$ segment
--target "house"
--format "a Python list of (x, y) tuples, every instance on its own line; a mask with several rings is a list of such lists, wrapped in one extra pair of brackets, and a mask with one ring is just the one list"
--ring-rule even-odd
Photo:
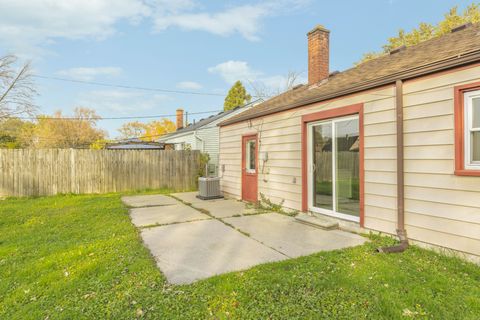
[(156, 142), (146, 141), (136, 138), (132, 139), (129, 139), (122, 141), (111, 143), (106, 144), (105, 149), (110, 150), (169, 150), (173, 149), (173, 145), (168, 145), (170, 144)]
[(317, 217), (332, 217), (342, 227), (354, 227), (364, 231), (373, 230), (398, 236), (402, 239), (428, 246), (453, 249), (480, 261), (480, 24), (459, 26), (448, 34), (408, 48), (399, 48), (386, 55), (341, 72), (329, 72), (329, 31), (319, 25), (308, 33), (308, 83), (290, 90), (220, 123), (220, 172), (224, 194), (255, 203), (261, 194), (272, 202), (283, 203), (283, 207), (307, 212)]
[(210, 158), (209, 165), (209, 172), (214, 175), (218, 166), (219, 142), (219, 128), (217, 125), (221, 122), (239, 114), (249, 109), (254, 105), (259, 103), (262, 100), (256, 100), (241, 107), (238, 107), (231, 110), (221, 112), (217, 114), (190, 124), (184, 127), (184, 113), (183, 109), (177, 109), (176, 114), (176, 122), (177, 130), (174, 132), (157, 139), (157, 142), (170, 144), (174, 145), (175, 150), (183, 150), (187, 149), (192, 150), (199, 150), (204, 153), (208, 153)]

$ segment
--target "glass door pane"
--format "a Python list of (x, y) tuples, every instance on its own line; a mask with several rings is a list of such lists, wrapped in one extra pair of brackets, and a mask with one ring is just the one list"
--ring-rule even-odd
[(246, 172), (249, 173), (255, 173), (256, 171), (256, 140), (252, 139), (247, 142), (246, 147)]
[(312, 127), (312, 158), (313, 168), (313, 206), (324, 209), (333, 210), (333, 182), (332, 159), (332, 123), (324, 123)]
[(334, 148), (335, 154), (335, 176), (336, 212), (359, 216), (360, 210), (359, 183), (359, 149), (360, 145), (359, 136), (359, 124), (358, 119), (350, 119), (335, 122), (335, 144)]

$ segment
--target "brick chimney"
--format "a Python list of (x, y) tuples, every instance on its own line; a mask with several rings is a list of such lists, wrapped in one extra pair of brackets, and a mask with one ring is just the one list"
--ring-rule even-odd
[(315, 84), (323, 80), (328, 78), (329, 74), (329, 35), (330, 31), (320, 25), (318, 25), (307, 34), (308, 38), (308, 84), (310, 85)]
[(180, 108), (176, 110), (176, 124), (177, 130), (182, 129), (184, 126), (184, 120), (183, 122), (184, 114), (184, 110)]

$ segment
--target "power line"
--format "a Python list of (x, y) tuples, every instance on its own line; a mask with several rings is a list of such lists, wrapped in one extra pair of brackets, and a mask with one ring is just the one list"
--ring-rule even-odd
[[(36, 120), (41, 119), (56, 120), (70, 120), (74, 121), (89, 120), (93, 120), (97, 121), (104, 120), (121, 120), (144, 119), (162, 118), (171, 117), (175, 117), (177, 114), (164, 114), (162, 115), (136, 116), (114, 117), (101, 117), (97, 119), (90, 119), (75, 117), (60, 117), (42, 116), (36, 117), (18, 116), (0, 116), (0, 119), (12, 119), (10, 118), (25, 120)], [(189, 112), (185, 114), (192, 115), (208, 114), (221, 112), (224, 110), (212, 110), (211, 111), (193, 112)]]
[(133, 86), (100, 82), (93, 81), (79, 80), (58, 77), (39, 75), (32, 75), (33, 77), (52, 80), (68, 82), (100, 86), (126, 89), (146, 91), (155, 92), (172, 93), (177, 94), (202, 95), (207, 96), (214, 96), (225, 97), (227, 94), (217, 93), (213, 93), (193, 91), (179, 90), (164, 89), (158, 88), (153, 88), (137, 86)]

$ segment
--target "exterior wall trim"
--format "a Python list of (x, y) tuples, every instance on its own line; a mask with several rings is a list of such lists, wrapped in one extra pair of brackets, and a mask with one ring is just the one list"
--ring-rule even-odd
[(360, 226), (364, 227), (364, 126), (363, 103), (356, 104), (308, 114), (302, 116), (302, 130), (301, 128), (302, 136), (302, 142), (301, 140), (302, 148), (301, 154), (302, 164), (302, 211), (308, 211), (308, 172), (307, 165), (308, 161), (307, 156), (307, 124), (311, 122), (328, 119), (357, 114), (359, 115), (360, 144), (359, 149), (359, 157), (360, 193)]
[(460, 176), (476, 176), (480, 177), (480, 170), (471, 170), (465, 169), (465, 162), (464, 156), (465, 152), (464, 123), (464, 103), (463, 94), (466, 92), (480, 89), (480, 82), (476, 82), (467, 84), (454, 87), (454, 104), (455, 138), (455, 175)]

